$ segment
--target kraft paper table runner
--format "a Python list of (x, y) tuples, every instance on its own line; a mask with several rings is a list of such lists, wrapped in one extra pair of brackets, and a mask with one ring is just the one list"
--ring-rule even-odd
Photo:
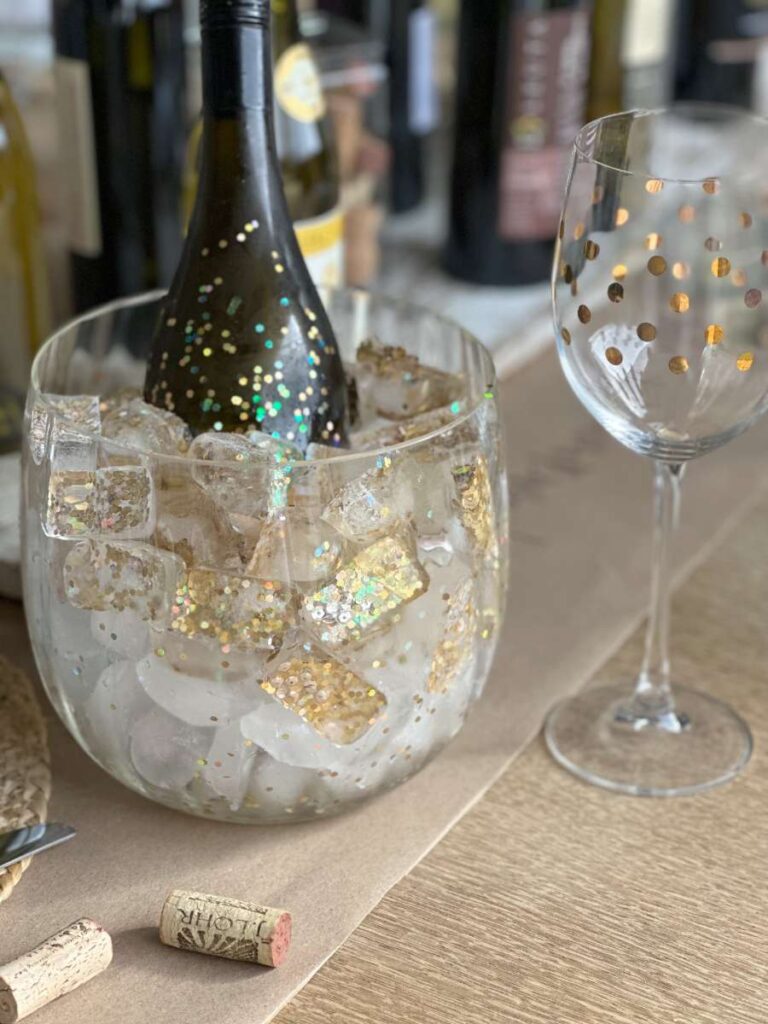
[[(408, 872), (480, 797), (533, 736), (551, 702), (584, 684), (640, 620), (647, 600), (651, 477), (648, 465), (614, 444), (576, 403), (561, 376), (554, 355), (549, 354), (502, 384), (512, 495), (512, 585), (509, 610), (487, 695), (457, 742), (409, 785), (336, 821), (269, 829), (250, 829), (194, 820), (153, 805), (119, 786), (92, 765), (57, 724), (50, 729), (55, 772), (52, 815), (79, 828), (79, 839), (36, 863), (12, 899), (0, 911), (0, 962), (82, 914), (100, 920), (115, 937), (115, 966), (93, 984), (39, 1015), (40, 1024), (110, 1019), (111, 1008), (119, 1006), (121, 1024), (188, 1022), (226, 1024), (268, 1021), (337, 948), (397, 881)], [(274, 973), (161, 949), (156, 940), (157, 915), (168, 888), (212, 891), (290, 908), (295, 915), (295, 943), (287, 965)], [(763, 426), (700, 464), (687, 480), (685, 526), (675, 554), (680, 567), (709, 549), (728, 522), (753, 501), (763, 483), (768, 426)], [(0, 630), (8, 638), (18, 626), (10, 612)]]
[[(536, 741), (438, 847), (387, 896), (338, 953), (278, 1017), (276, 1024), (365, 1024), (378, 1019), (393, 1024), (657, 1024), (765, 1024), (768, 989), (766, 892), (768, 881), (768, 505), (764, 500), (676, 594), (673, 609), (674, 676), (682, 684), (700, 687), (732, 704), (750, 722), (757, 751), (745, 774), (728, 788), (681, 800), (641, 800), (613, 795), (572, 778), (551, 761), (541, 741)], [(633, 676), (642, 654), (641, 630), (598, 673), (595, 684)], [(472, 934), (472, 958), (457, 924), (480, 919)]]

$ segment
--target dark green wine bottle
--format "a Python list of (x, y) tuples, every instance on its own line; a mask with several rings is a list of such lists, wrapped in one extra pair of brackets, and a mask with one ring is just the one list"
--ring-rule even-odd
[(203, 80), (203, 129), (200, 186), (183, 255), (161, 317), (148, 366), (145, 388), (147, 401), (180, 415), (195, 433), (217, 431), (249, 433), (257, 429), (305, 449), (309, 441), (342, 446), (347, 445), (347, 396), (343, 367), (334, 334), (299, 249), (284, 194), (274, 132), (269, 0), (202, 0), (201, 9)]

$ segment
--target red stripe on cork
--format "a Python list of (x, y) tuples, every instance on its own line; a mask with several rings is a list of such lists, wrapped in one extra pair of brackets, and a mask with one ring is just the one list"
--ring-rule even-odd
[(287, 957), (290, 948), (292, 937), (292, 919), (290, 913), (284, 913), (278, 919), (275, 925), (270, 941), (270, 947), (272, 963), (273, 967), (280, 967)]

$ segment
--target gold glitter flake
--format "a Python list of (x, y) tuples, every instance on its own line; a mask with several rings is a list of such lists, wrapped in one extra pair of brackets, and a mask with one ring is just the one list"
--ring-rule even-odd
[(285, 631), (293, 624), (293, 599), (288, 587), (276, 581), (257, 580), (206, 569), (194, 569), (189, 572), (187, 581), (177, 587), (171, 629), (189, 638), (206, 638), (214, 640), (222, 647), (245, 652), (262, 651), (278, 652), (281, 648)]
[(705, 341), (708, 346), (714, 346), (720, 344), (723, 340), (725, 336), (725, 331), (721, 325), (714, 323), (708, 325), (705, 332)]
[(447, 693), (462, 673), (469, 665), (473, 659), (474, 640), (478, 623), (478, 614), (475, 599), (474, 582), (470, 579), (465, 581), (449, 599), (444, 614), (444, 622), (441, 636), (434, 653), (427, 682), (427, 690), (432, 693)]
[(609, 300), (613, 303), (620, 303), (624, 297), (624, 289), (622, 284), (615, 282), (607, 288), (607, 293)]
[(696, 210), (694, 206), (690, 204), (683, 204), (678, 211), (678, 218), (680, 222), (685, 224), (692, 223), (696, 217)]
[(711, 274), (717, 278), (721, 278), (725, 277), (730, 273), (731, 267), (730, 260), (725, 257), (718, 257), (713, 260), (711, 264)]
[(597, 205), (603, 200), (605, 193), (604, 186), (598, 184), (594, 189), (592, 195), (592, 204)]
[(277, 672), (261, 683), (262, 689), (281, 703), (285, 708), (299, 716), (319, 734), (331, 742), (340, 745), (350, 745), (360, 740), (381, 717), (387, 705), (385, 696), (335, 659), (307, 657), (294, 659), (282, 665)]
[(566, 327), (562, 327), (560, 332), (563, 341), (566, 345), (570, 345), (572, 340), (570, 332)]
[(750, 352), (744, 352), (739, 355), (736, 361), (736, 364), (739, 371), (743, 373), (747, 372), (752, 369), (754, 362), (754, 355)]
[(585, 222), (578, 222), (575, 227), (573, 232), (573, 236), (574, 240), (579, 240), (583, 237), (586, 230)]
[(664, 182), (658, 179), (648, 179), (645, 184), (645, 189), (650, 195), (658, 194), (664, 189)]
[(572, 267), (568, 263), (563, 266), (562, 277), (566, 284), (570, 284), (574, 279), (574, 275)]
[(626, 224), (630, 217), (629, 211), (625, 208), (621, 207), (616, 210), (615, 223), (616, 227), (620, 227)]
[(663, 244), (663, 237), (654, 231), (646, 236), (645, 243), (645, 248), (650, 251), (657, 249)]
[(580, 305), (577, 312), (578, 318), (581, 323), (587, 325), (591, 320), (592, 316), (591, 311), (588, 306), (584, 305)]
[(647, 267), (650, 274), (657, 277), (663, 275), (667, 269), (667, 263), (664, 257), (657, 255), (652, 257), (648, 260)]
[(626, 278), (627, 274), (627, 269), (626, 265), (619, 263), (614, 266), (612, 270), (612, 276), (618, 280), (622, 281)]
[(746, 272), (741, 267), (733, 270), (730, 277), (731, 283), (734, 287), (740, 288), (746, 286), (748, 280)]
[(760, 289), (752, 288), (747, 291), (744, 297), (745, 305), (750, 309), (755, 309), (762, 303), (762, 293)]
[(638, 337), (644, 342), (651, 342), (655, 340), (657, 336), (657, 329), (652, 323), (644, 322), (638, 325), (637, 332)]
[(710, 252), (716, 252), (722, 250), (722, 242), (718, 239), (710, 235), (705, 241), (704, 245), (706, 250)]
[(686, 374), (690, 366), (687, 358), (683, 356), (675, 356), (670, 359), (668, 364), (670, 372), (676, 375)]
[(494, 526), (492, 495), (487, 463), (483, 456), (478, 456), (472, 463), (454, 468), (452, 474), (458, 493), (461, 520), (465, 528), (474, 538), (483, 553), (493, 554), (496, 549), (496, 536)]
[(690, 308), (690, 298), (685, 292), (676, 292), (670, 299), (669, 305), (674, 312), (681, 313), (686, 313)]
[(711, 178), (704, 181), (702, 185), (702, 188), (705, 193), (710, 196), (718, 194), (720, 190), (720, 184), (718, 180), (714, 178)]
[(740, 213), (739, 219), (740, 224), (743, 229), (748, 229), (752, 227), (753, 223), (753, 218), (748, 212), (744, 211)]
[(334, 648), (356, 643), (385, 627), (403, 605), (425, 593), (429, 584), (429, 577), (416, 558), (412, 537), (404, 529), (379, 540), (362, 551), (347, 565), (338, 572), (332, 583), (304, 599), (305, 620), (321, 641)]
[(584, 249), (584, 254), (586, 259), (592, 261), (598, 258), (600, 250), (600, 245), (592, 240), (588, 240), (585, 244)]

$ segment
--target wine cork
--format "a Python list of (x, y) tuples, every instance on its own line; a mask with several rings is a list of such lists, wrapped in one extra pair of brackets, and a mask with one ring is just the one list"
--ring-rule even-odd
[(160, 940), (165, 944), (179, 949), (277, 968), (285, 961), (291, 941), (292, 921), (288, 912), (224, 897), (178, 890), (174, 890), (168, 896), (162, 909), (160, 921)]
[(112, 960), (112, 943), (109, 934), (99, 925), (88, 919), (80, 919), (56, 934), (29, 952), (0, 968), (0, 1024), (14, 1024), (61, 996), (74, 990), (107, 968)]

